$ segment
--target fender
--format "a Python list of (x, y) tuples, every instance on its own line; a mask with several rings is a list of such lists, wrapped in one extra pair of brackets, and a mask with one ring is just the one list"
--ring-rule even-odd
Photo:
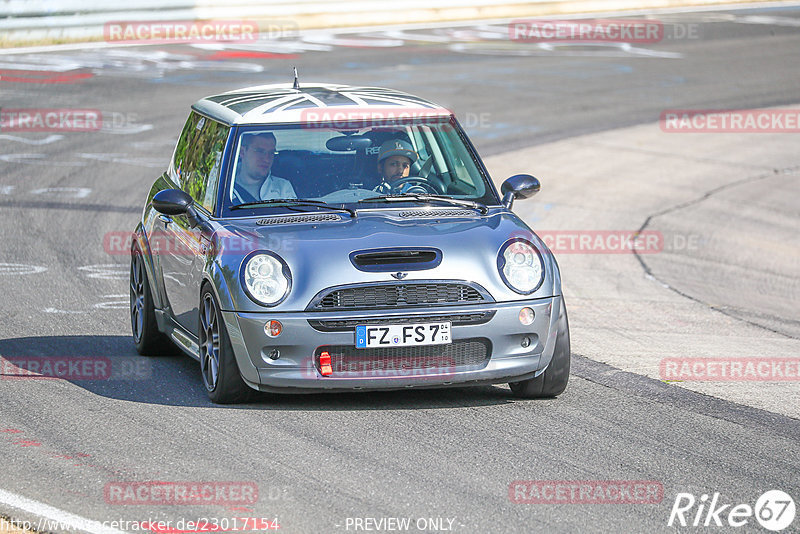
[(550, 364), (554, 355), (557, 337), (567, 330), (567, 325), (564, 312), (563, 297), (552, 297), (551, 306), (552, 306), (548, 336), (541, 357), (539, 364), (540, 368), (535, 375), (537, 376), (544, 372)]
[(203, 285), (208, 285), (220, 305), (220, 309), (240, 373), (243, 379), (253, 387), (257, 387), (260, 383), (260, 376), (257, 369), (250, 358), (237, 320), (233, 305), (227, 283), (217, 262), (208, 260), (203, 276)]
[(222, 311), (236, 311), (231, 295), (230, 289), (221, 267), (217, 261), (209, 259), (206, 264), (203, 275), (203, 280), (209, 284), (216, 297)]
[(154, 308), (161, 310), (165, 307), (161, 291), (153, 291), (153, 288), (160, 288), (162, 284), (155, 283), (156, 278), (155, 267), (152, 256), (152, 252), (145, 232), (141, 220), (137, 225), (133, 233), (133, 237), (131, 251), (131, 256), (133, 253), (133, 248), (136, 244), (142, 252), (145, 270), (151, 290), (151, 296), (153, 300)]

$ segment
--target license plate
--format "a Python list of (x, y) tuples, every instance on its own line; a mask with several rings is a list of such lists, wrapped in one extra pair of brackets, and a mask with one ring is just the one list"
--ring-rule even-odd
[(446, 321), (441, 323), (408, 324), (394, 325), (362, 325), (356, 326), (356, 348), (392, 347), (443, 344), (451, 344), (451, 323)]

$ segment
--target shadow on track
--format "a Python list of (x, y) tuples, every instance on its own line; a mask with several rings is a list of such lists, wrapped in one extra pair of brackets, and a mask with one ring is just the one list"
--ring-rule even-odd
[[(144, 357), (136, 354), (130, 336), (42, 336), (0, 340), (0, 356), (6, 360), (0, 369), (0, 379), (16, 382), (64, 379), (94, 394), (116, 400), (171, 406), (202, 407), (231, 410), (336, 411), (439, 409), (510, 404), (515, 401), (507, 388), (488, 386), (373, 392), (304, 394), (260, 394), (248, 404), (224, 406), (211, 403), (204, 390), (197, 361), (185, 355), (162, 357)], [(68, 374), (57, 374), (63, 378), (43, 378), (39, 376), (21, 376), (25, 371), (9, 364), (9, 360), (19, 366), (21, 362), (34, 362), (40, 364), (60, 362), (60, 369)], [(81, 368), (70, 376), (68, 366), (71, 361), (73, 365), (89, 362), (90, 366), (108, 364), (111, 372), (81, 374)], [(544, 407), (551, 402), (545, 400), (531, 403)]]

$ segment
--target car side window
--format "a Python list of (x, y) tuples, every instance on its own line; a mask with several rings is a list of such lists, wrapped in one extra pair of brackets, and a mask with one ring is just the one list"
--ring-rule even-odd
[(187, 152), (197, 132), (198, 123), (202, 117), (193, 110), (185, 123), (177, 144), (175, 150), (169, 173), (171, 178), (180, 186), (183, 181), (182, 176), (185, 172), (184, 165), (186, 161)]
[(189, 135), (187, 145), (183, 147), (183, 158), (178, 167), (178, 150), (176, 150), (176, 173), (178, 177), (180, 187), (191, 196), (196, 202), (209, 212), (213, 212), (219, 178), (222, 155), (230, 129), (229, 127), (210, 119), (198, 116), (198, 120), (192, 125), (191, 118), (184, 129), (191, 128), (194, 133)]
[(486, 193), (483, 181), (479, 179), (480, 174), (474, 162), (467, 151), (465, 146), (462, 142), (457, 142), (457, 133), (451, 129), (443, 134), (439, 134), (439, 141), (444, 157), (447, 161), (448, 166), (451, 170), (451, 179), (453, 184), (457, 190), (469, 195), (478, 196), (482, 196)]

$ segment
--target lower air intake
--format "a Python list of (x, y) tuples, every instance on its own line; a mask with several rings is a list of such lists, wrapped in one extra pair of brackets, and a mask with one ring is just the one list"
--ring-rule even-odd
[(490, 342), (482, 337), (463, 340), (457, 340), (447, 345), (437, 345), (359, 349), (352, 346), (324, 346), (317, 349), (315, 356), (315, 364), (319, 370), (319, 355), (326, 351), (331, 357), (332, 377), (347, 378), (381, 378), (427, 376), (435, 376), (440, 379), (442, 375), (452, 374), (458, 371), (479, 370), (487, 365), (491, 354)]

